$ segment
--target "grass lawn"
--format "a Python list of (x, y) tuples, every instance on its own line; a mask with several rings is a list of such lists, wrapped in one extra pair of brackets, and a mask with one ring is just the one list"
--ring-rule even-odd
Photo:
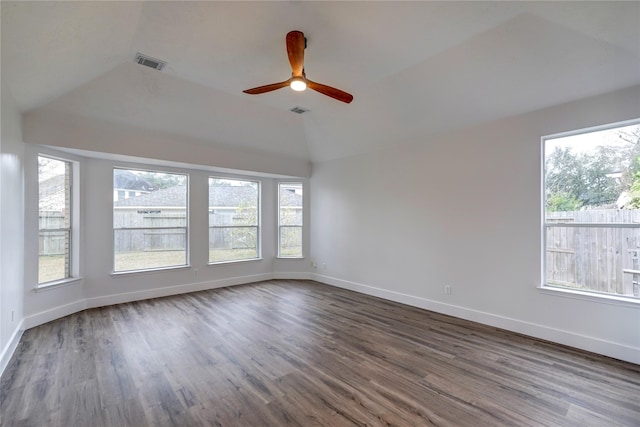
[(65, 278), (65, 259), (64, 255), (53, 255), (49, 256), (39, 256), (38, 283), (44, 283)]
[(220, 262), (236, 260), (253, 259), (257, 258), (257, 249), (209, 249), (209, 262)]
[(158, 268), (186, 265), (186, 251), (144, 251), (142, 252), (134, 252), (120, 253), (115, 255), (114, 271), (121, 271), (138, 270)]
[[(184, 251), (145, 251), (143, 252), (132, 252), (116, 254), (114, 271), (124, 271), (148, 269), (186, 265), (186, 255)], [(60, 255), (52, 256), (39, 256), (39, 284), (64, 278), (64, 256)], [(257, 251), (254, 249), (210, 249), (209, 254), (209, 262), (221, 262), (237, 260), (253, 259), (257, 258)]]
[[(133, 252), (117, 254), (115, 260), (115, 271), (123, 271), (178, 266), (186, 264), (186, 256), (184, 251), (148, 251), (144, 252)], [(252, 259), (257, 257), (256, 249), (210, 249), (209, 254), (209, 262), (220, 262), (245, 259)]]
[(289, 247), (281, 248), (280, 256), (283, 257), (302, 257), (302, 250), (300, 246), (292, 246), (294, 247)]

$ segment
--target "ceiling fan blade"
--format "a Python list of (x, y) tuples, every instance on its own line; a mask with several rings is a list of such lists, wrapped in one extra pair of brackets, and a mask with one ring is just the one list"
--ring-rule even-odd
[(292, 75), (299, 77), (303, 76), (304, 64), (304, 59), (305, 39), (304, 34), (300, 31), (290, 31), (286, 37), (286, 43), (288, 56), (292, 71)]
[(291, 85), (292, 89), (299, 91), (306, 89), (304, 83), (311, 89), (330, 97), (345, 103), (351, 103), (353, 99), (353, 95), (333, 87), (311, 81), (306, 78), (304, 67), (304, 52), (306, 45), (306, 41), (303, 32), (295, 30), (289, 32), (286, 36), (286, 44), (288, 56), (292, 71), (292, 76), (288, 80), (278, 83), (270, 84), (242, 91), (248, 94), (260, 94), (276, 90)]
[(289, 80), (277, 83), (261, 86), (245, 90), (242, 92), (249, 94), (260, 94), (276, 90), (290, 85), (290, 78)]
[(322, 84), (311, 81), (306, 78), (307, 87), (311, 89), (333, 98), (340, 101), (347, 103), (351, 103), (354, 97), (350, 94), (341, 90)]

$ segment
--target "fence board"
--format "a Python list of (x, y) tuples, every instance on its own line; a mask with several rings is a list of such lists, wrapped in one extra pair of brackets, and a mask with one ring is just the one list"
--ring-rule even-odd
[[(547, 227), (546, 243), (547, 247), (546, 266), (547, 283), (575, 288), (622, 295), (633, 295), (632, 279), (630, 274), (624, 274), (623, 269), (634, 269), (634, 250), (637, 250), (640, 257), (640, 229), (627, 228), (563, 227)], [(565, 212), (547, 212), (547, 223), (555, 223), (566, 222), (575, 224), (584, 223), (640, 223), (640, 210), (592, 210)], [(640, 264), (636, 261), (636, 268)]]

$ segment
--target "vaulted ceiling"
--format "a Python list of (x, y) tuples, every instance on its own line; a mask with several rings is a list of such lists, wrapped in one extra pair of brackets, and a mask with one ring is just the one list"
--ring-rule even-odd
[[(48, 111), (192, 137), (218, 145), (275, 153), (313, 161), (333, 159), (619, 89), (640, 84), (640, 2), (266, 2), (18, 2), (2, 1), (2, 90), (9, 90), (23, 112)], [(285, 34), (294, 29), (306, 34), (305, 68), (309, 78), (351, 92), (356, 99), (348, 105), (308, 90), (299, 94), (287, 88), (261, 95), (246, 95), (241, 90), (287, 79), (291, 74), (285, 47)], [(137, 51), (169, 63), (162, 72), (133, 63)], [(310, 110), (301, 116), (288, 111), (296, 105)]]

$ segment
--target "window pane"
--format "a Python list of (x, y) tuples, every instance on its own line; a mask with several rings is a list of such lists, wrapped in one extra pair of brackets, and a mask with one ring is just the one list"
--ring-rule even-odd
[(302, 236), (303, 214), (303, 188), (302, 183), (279, 183), (279, 199), (279, 241), (278, 256), (283, 257), (302, 257)]
[(640, 281), (640, 124), (633, 125), (545, 140), (545, 195), (546, 253), (545, 266), (546, 284), (585, 291), (639, 297), (638, 286), (633, 284)]
[(280, 256), (285, 257), (302, 257), (302, 227), (294, 226), (282, 226), (280, 229)]
[(186, 229), (156, 229), (151, 228), (131, 230), (123, 229), (114, 231), (114, 245), (115, 249), (114, 260), (114, 271), (125, 271), (157, 268), (186, 265)]
[[(612, 216), (605, 212), (601, 213), (593, 211), (605, 211), (613, 209), (622, 209), (628, 212), (640, 208), (640, 124), (563, 137), (545, 140), (545, 209), (547, 219), (554, 221), (564, 218), (570, 222), (610, 222), (614, 220), (628, 222), (629, 214), (618, 217)], [(575, 214), (586, 210), (586, 214)]]
[(212, 227), (210, 230), (209, 242), (210, 240), (209, 259), (210, 262), (218, 262), (234, 260), (251, 259), (258, 257), (258, 227)]
[(638, 278), (634, 279), (633, 271), (640, 271), (640, 228), (584, 227), (548, 227), (546, 238), (546, 280), (548, 285), (570, 288), (585, 291), (640, 297), (638, 286), (633, 287), (633, 281), (637, 282)]
[(70, 232), (64, 230), (62, 231), (40, 231), (40, 245), (39, 258), (38, 283), (44, 283), (52, 281), (64, 279), (69, 277), (70, 256), (69, 246), (70, 248)]
[(259, 255), (259, 182), (242, 180), (217, 178), (209, 178), (209, 262), (218, 262), (249, 259), (256, 259)]
[(71, 166), (70, 162), (39, 156), (38, 161), (39, 209), (39, 227), (40, 233), (38, 282), (43, 283), (51, 281), (64, 279), (70, 277), (70, 264), (71, 242), (70, 238), (71, 216)]
[(302, 226), (302, 206), (281, 206), (280, 213), (280, 225), (293, 225)]
[(169, 173), (119, 169), (114, 169), (114, 209), (113, 213), (114, 229), (114, 272), (179, 266), (187, 264), (188, 182), (186, 175)]

